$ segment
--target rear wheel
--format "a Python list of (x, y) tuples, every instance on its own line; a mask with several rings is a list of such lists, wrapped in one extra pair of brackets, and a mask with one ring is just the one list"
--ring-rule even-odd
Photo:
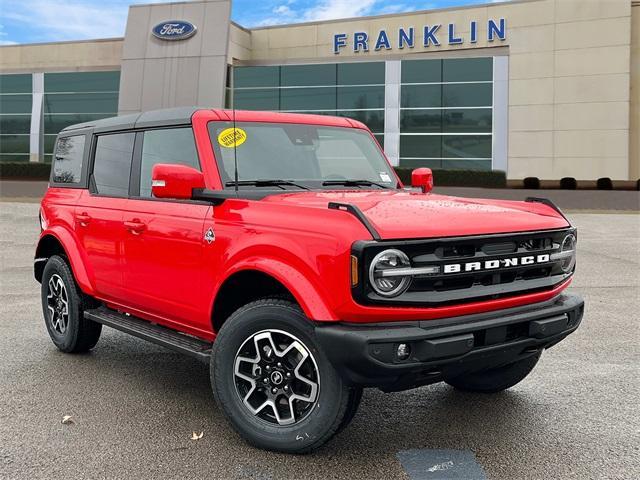
[(317, 448), (326, 442), (352, 419), (359, 402), (358, 391), (345, 384), (320, 348), (314, 337), (313, 328), (298, 306), (291, 302), (280, 299), (262, 299), (240, 308), (225, 322), (214, 342), (211, 364), (211, 377), (214, 394), (219, 405), (234, 428), (249, 443), (263, 449), (292, 453), (305, 453)]
[(84, 310), (92, 301), (85, 297), (77, 286), (70, 268), (65, 258), (60, 256), (51, 256), (44, 267), (41, 289), (42, 306), (45, 323), (49, 334), (56, 347), (65, 353), (75, 353), (86, 352), (95, 346), (100, 337), (102, 325), (84, 318)]
[(470, 392), (487, 393), (494, 393), (502, 391), (512, 387), (529, 375), (537, 363), (541, 355), (541, 351), (535, 354), (521, 360), (499, 367), (478, 372), (471, 373), (444, 380), (450, 385), (457, 389)]

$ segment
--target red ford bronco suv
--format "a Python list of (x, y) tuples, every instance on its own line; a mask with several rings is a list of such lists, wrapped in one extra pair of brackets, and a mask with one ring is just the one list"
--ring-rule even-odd
[(566, 293), (575, 268), (576, 230), (550, 201), (532, 198), (522, 201), (463, 199), (433, 194), (430, 169), (414, 170), (411, 189), (403, 186), (367, 126), (351, 119), (324, 116), (179, 108), (105, 119), (66, 128), (58, 135), (49, 186), (40, 208), (41, 233), (35, 257), (35, 277), (41, 284), (42, 307), (48, 332), (55, 345), (64, 352), (85, 352), (96, 346), (103, 324), (208, 362), (215, 399), (233, 427), (251, 444), (267, 449), (288, 452), (307, 452), (321, 445), (346, 426), (356, 414), (364, 386), (397, 391), (443, 381), (460, 390), (489, 393), (504, 390), (526, 378), (544, 351), (577, 329), (583, 315), (583, 299)]

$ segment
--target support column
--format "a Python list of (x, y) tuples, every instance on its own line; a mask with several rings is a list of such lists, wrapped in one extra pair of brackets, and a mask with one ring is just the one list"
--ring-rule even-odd
[(508, 171), (508, 118), (509, 84), (508, 78), (509, 56), (495, 56), (493, 59), (493, 114), (492, 137), (493, 141), (492, 150), (492, 170), (497, 170)]
[(32, 106), (30, 132), (30, 162), (43, 162), (43, 108), (44, 86), (44, 73), (32, 73)]
[(392, 165), (399, 166), (400, 132), (400, 99), (401, 77), (401, 60), (385, 61), (385, 106), (384, 129), (384, 150)]

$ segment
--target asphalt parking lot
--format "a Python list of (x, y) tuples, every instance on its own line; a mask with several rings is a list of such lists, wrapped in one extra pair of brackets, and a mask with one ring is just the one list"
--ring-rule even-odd
[[(544, 354), (540, 364), (525, 381), (505, 393), (489, 396), (459, 393), (442, 384), (394, 394), (366, 390), (360, 410), (349, 428), (314, 454), (303, 456), (274, 454), (247, 447), (225, 422), (212, 397), (207, 367), (196, 361), (107, 328), (95, 350), (86, 356), (59, 354), (47, 336), (40, 309), (39, 286), (32, 276), (32, 259), (38, 231), (37, 204), (0, 202), (0, 478), (210, 478), (239, 479), (470, 478), (455, 468), (461, 455), (473, 464), (475, 478), (504, 479), (628, 479), (640, 476), (640, 347), (640, 214), (570, 214), (579, 229), (579, 264), (572, 290), (583, 295), (588, 305), (581, 329)], [(190, 440), (192, 431), (204, 432), (200, 441)], [(70, 414), (75, 423), (63, 425), (61, 419)]]

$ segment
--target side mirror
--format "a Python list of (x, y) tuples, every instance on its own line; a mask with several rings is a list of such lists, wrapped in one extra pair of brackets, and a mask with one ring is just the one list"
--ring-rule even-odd
[(411, 181), (412, 187), (421, 188), (424, 194), (430, 192), (433, 188), (433, 176), (432, 172), (430, 168), (417, 168), (412, 171)]
[(188, 166), (175, 164), (155, 164), (152, 170), (152, 192), (155, 197), (160, 198), (183, 199), (191, 199), (193, 188), (205, 189), (204, 175), (198, 170)]

